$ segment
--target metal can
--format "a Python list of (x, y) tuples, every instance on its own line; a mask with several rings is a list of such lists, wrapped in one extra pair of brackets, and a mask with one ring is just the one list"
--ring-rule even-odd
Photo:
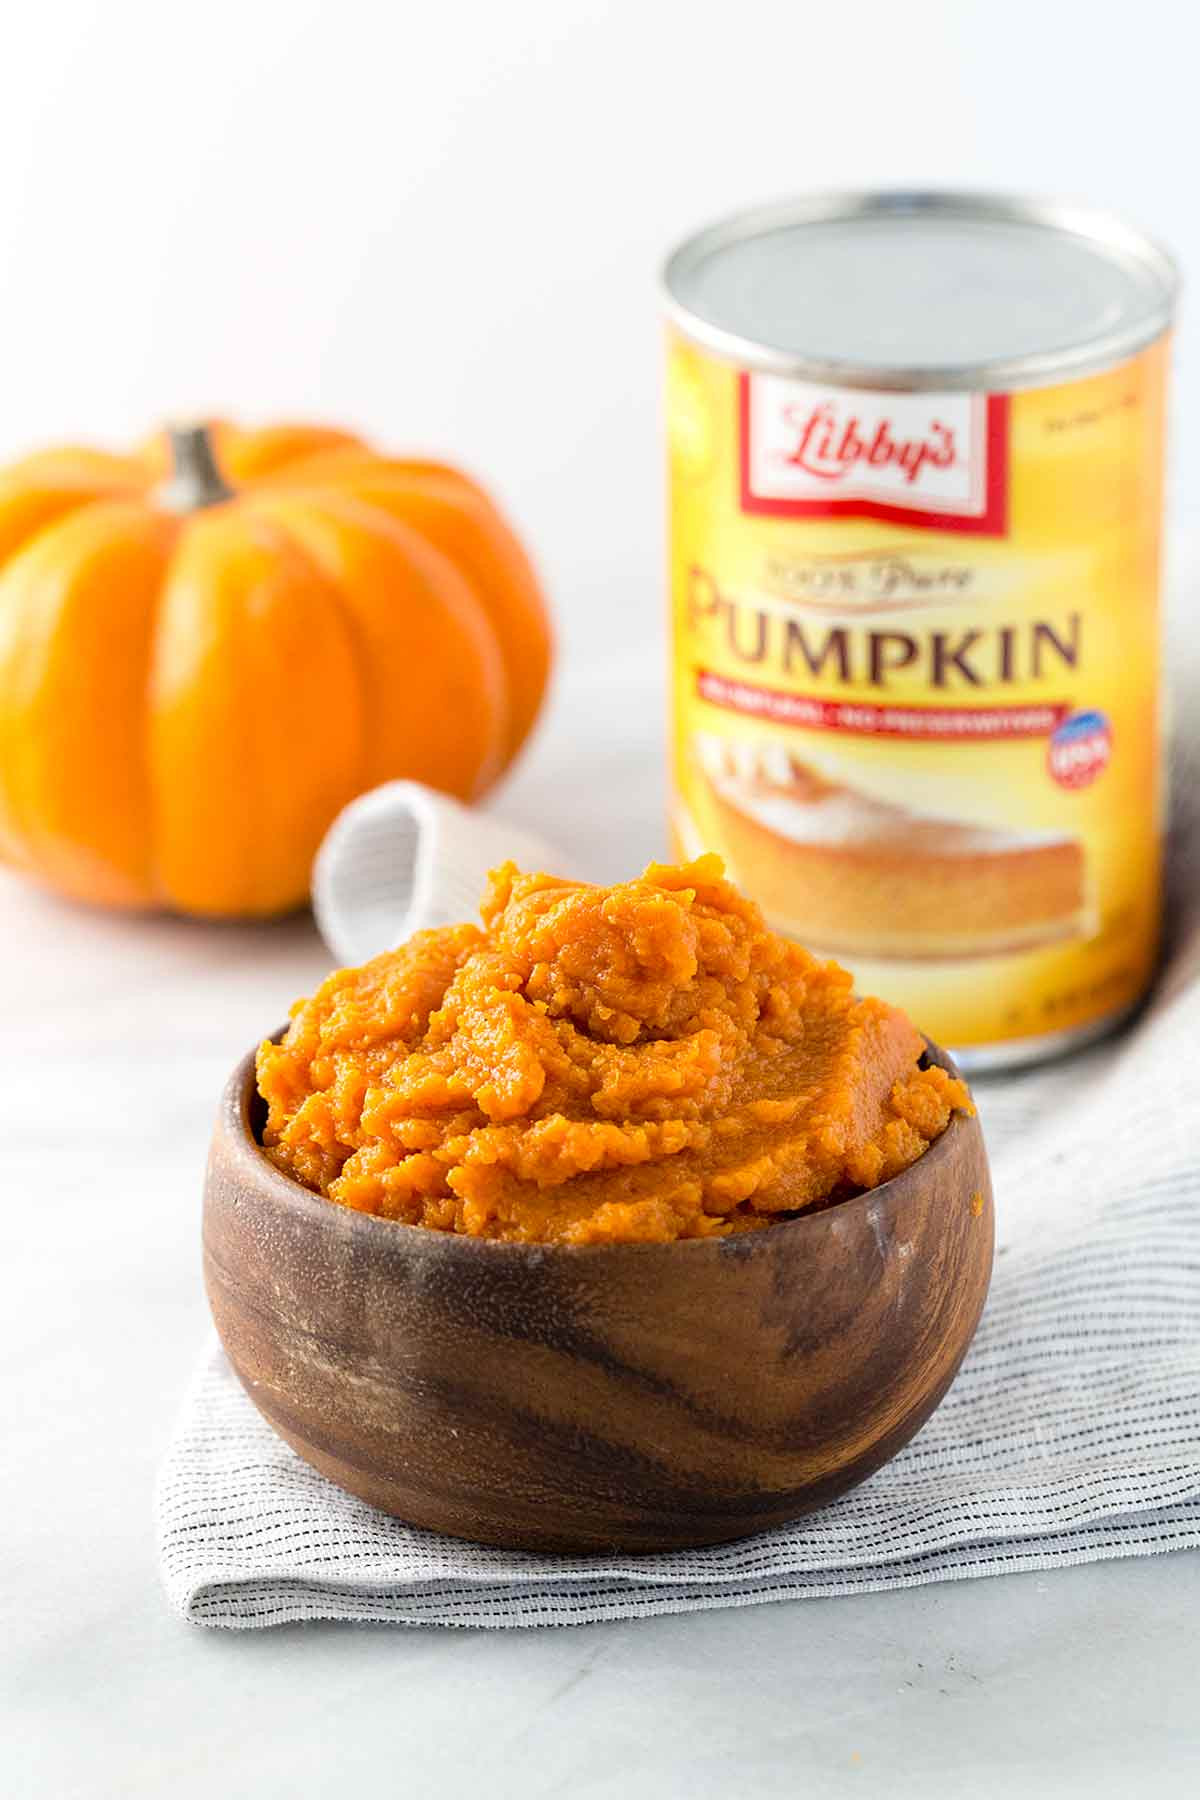
[(1154, 971), (1159, 935), (1163, 829), (1159, 593), (1166, 369), (1178, 274), (1165, 251), (1109, 215), (1016, 198), (939, 192), (813, 196), (725, 220), (685, 242), (666, 264), (673, 652), (672, 831), (680, 854), (714, 848), (777, 928), (848, 964), (861, 986), (902, 1004), (924, 1030), (974, 1069), (1036, 1060), (1098, 1035), (1138, 1003)]

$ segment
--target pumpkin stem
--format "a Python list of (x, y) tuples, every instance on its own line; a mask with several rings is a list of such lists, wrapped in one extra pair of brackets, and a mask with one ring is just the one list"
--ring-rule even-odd
[(233, 491), (224, 480), (217, 463), (210, 428), (203, 424), (170, 424), (166, 428), (172, 463), (170, 478), (159, 491), (159, 500), (171, 511), (186, 513), (224, 502), (233, 497)]

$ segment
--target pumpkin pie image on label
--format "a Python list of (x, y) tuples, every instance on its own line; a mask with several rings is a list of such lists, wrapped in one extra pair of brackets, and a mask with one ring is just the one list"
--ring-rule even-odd
[(902, 960), (945, 960), (994, 956), (1074, 938), (1093, 929), (1084, 848), (1078, 838), (1048, 831), (1013, 831), (898, 804), (821, 770), (777, 744), (749, 742), (699, 732), (692, 734), (692, 815), (679, 814), (678, 832), (685, 843), (720, 842), (735, 878), (756, 898), (773, 927), (825, 951)]

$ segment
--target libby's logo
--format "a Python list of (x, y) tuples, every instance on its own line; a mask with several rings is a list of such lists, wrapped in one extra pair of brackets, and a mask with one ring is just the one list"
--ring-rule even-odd
[(863, 515), (952, 531), (1002, 535), (1007, 523), (1007, 399), (1003, 396), (962, 393), (889, 393), (821, 387), (757, 372), (741, 376), (741, 504), (745, 512), (785, 516)]
[(908, 484), (917, 482), (924, 467), (944, 469), (953, 467), (958, 460), (953, 429), (937, 418), (931, 420), (926, 438), (896, 436), (894, 422), (888, 417), (880, 418), (869, 436), (865, 434), (859, 414), (852, 412), (843, 421), (832, 403), (825, 401), (806, 411), (802, 408), (787, 408), (785, 416), (796, 432), (795, 448), (778, 453), (778, 460), (827, 481), (840, 481), (860, 462), (874, 469), (893, 466), (902, 471)]

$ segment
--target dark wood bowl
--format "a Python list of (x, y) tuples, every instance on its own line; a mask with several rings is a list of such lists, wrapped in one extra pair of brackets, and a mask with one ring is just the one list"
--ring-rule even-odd
[(204, 1203), (204, 1265), (211, 1308), (231, 1363), (261, 1414), (302, 1457), (347, 1491), (417, 1526), (505, 1547), (564, 1552), (655, 1551), (722, 1542), (787, 1521), (829, 1500), (876, 1471), (918, 1431), (948, 1389), (974, 1333), (990, 1283), (994, 1210), (979, 1121), (960, 1115), (914, 1167), (881, 1187), (755, 1234), (661, 1245), (547, 1247), (482, 1241), (405, 1226), (333, 1205), (278, 1172), (259, 1148), (253, 1057), (246, 1057), (228, 1082), (216, 1123)]

